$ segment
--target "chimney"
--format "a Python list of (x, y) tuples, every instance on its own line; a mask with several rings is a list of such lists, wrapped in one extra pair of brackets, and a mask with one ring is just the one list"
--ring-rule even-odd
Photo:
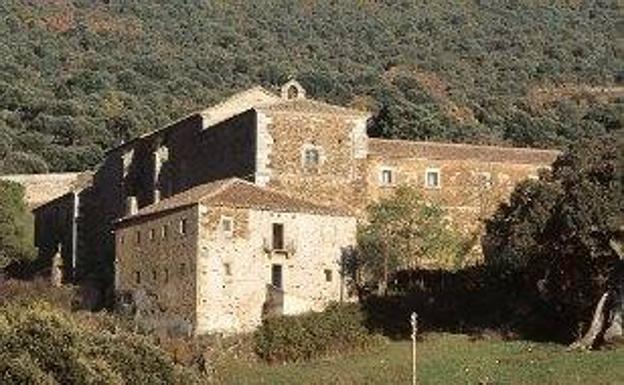
[(126, 200), (126, 216), (130, 216), (135, 215), (138, 211), (138, 204), (136, 196), (128, 196)]
[(161, 198), (161, 193), (160, 189), (154, 189), (153, 194), (153, 203), (156, 203), (160, 202)]

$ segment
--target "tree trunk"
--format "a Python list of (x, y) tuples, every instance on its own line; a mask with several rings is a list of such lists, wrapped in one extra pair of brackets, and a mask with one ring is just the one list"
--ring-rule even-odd
[(609, 325), (604, 335), (605, 342), (610, 342), (624, 337), (623, 329), (624, 309), (624, 252), (621, 243), (614, 239), (611, 239), (610, 245), (620, 259), (617, 264), (616, 268), (614, 269), (615, 295), (613, 308), (609, 320), (608, 319)]
[(581, 338), (569, 346), (569, 349), (572, 350), (580, 349), (585, 350), (590, 349), (593, 345), (597, 337), (603, 329), (603, 327), (605, 320), (604, 311), (604, 307), (608, 297), (609, 293), (605, 292), (601, 297), (595, 309), (593, 319), (590, 327), (586, 334)]

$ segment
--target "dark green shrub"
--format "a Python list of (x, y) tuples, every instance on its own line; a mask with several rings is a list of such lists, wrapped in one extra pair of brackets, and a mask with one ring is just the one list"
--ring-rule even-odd
[(97, 322), (78, 322), (72, 314), (43, 303), (32, 303), (28, 305), (16, 304), (0, 306), (0, 383), (4, 385), (31, 384), (61, 384), (65, 385), (78, 384), (181, 384), (200, 384), (200, 380), (194, 373), (175, 364), (166, 353), (145, 337), (122, 331), (110, 331), (99, 327)]
[(352, 304), (332, 304), (323, 312), (312, 312), (294, 316), (283, 316), (266, 319), (255, 335), (256, 352), (261, 358), (270, 362), (301, 361), (346, 351), (369, 348), (378, 344), (381, 340), (379, 336), (372, 335), (364, 325), (364, 317), (358, 305)]
[(0, 181), (0, 269), (4, 268), (11, 263), (32, 260), (35, 255), (35, 250), (32, 245), (33, 244), (32, 231), (32, 216), (29, 212), (24, 202), (24, 190), (22, 186), (14, 182)]

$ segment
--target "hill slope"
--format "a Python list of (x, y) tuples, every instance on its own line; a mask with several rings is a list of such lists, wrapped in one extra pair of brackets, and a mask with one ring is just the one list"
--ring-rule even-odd
[(607, 87), (621, 80), (623, 64), (616, 40), (617, 1), (569, 1), (553, 7), (538, 1), (499, 2), (486, 0), (389, 1), (284, 1), (130, 0), (4, 0), (0, 6), (0, 172), (34, 172), (48, 170), (79, 170), (96, 165), (105, 150), (123, 136), (132, 136), (161, 126), (193, 110), (204, 107), (237, 90), (257, 84), (272, 88), (293, 76), (298, 78), (315, 98), (371, 109), (379, 114), (373, 129), (379, 135), (393, 137), (559, 147), (581, 135), (596, 135), (622, 128), (622, 98), (607, 102), (589, 97), (556, 99), (543, 108), (535, 108), (527, 98), (532, 92), (566, 84)]

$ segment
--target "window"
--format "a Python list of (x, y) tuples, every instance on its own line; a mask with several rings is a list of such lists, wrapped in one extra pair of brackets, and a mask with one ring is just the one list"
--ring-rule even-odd
[(283, 288), (282, 265), (277, 264), (273, 264), (272, 266), (271, 275), (271, 282), (272, 286), (278, 289), (282, 289)]
[(164, 269), (164, 283), (168, 283), (169, 281), (169, 271), (168, 269)]
[(181, 276), (185, 276), (186, 274), (186, 265), (185, 263), (181, 263), (179, 268), (180, 274)]
[(478, 180), (479, 186), (487, 189), (491, 188), (492, 184), (492, 178), (490, 173), (488, 172), (480, 172), (478, 175)]
[(426, 171), (425, 180), (425, 187), (430, 188), (440, 188), (441, 183), (440, 176), (440, 171), (437, 169), (429, 169)]
[(232, 276), (231, 267), (230, 263), (224, 263), (224, 272), (226, 276)]
[(324, 270), (325, 280), (327, 282), (331, 282), (332, 280), (332, 270), (328, 269), (326, 269)]
[(229, 217), (222, 217), (221, 222), (221, 229), (224, 234), (230, 236), (233, 234), (233, 219)]
[(187, 219), (182, 219), (179, 224), (179, 230), (180, 234), (184, 234), (183, 235), (187, 233)]
[(158, 275), (156, 270), (153, 270), (152, 273), (152, 279), (155, 281), (157, 281)]
[(312, 166), (316, 166), (318, 165), (320, 161), (320, 157), (319, 150), (314, 148), (309, 148), (304, 150), (304, 166), (308, 167)]
[(141, 233), (140, 231), (136, 231), (136, 244), (140, 244), (141, 242)]
[(155, 229), (151, 228), (153, 229), (150, 229), (150, 233), (149, 234), (150, 240), (154, 240), (155, 238)]
[(298, 98), (299, 94), (299, 89), (294, 85), (289, 86), (287, 92), (287, 97), (289, 100)]
[(135, 274), (135, 282), (136, 284), (140, 284), (141, 282), (141, 275), (140, 271), (136, 271)]
[(166, 224), (162, 226), (161, 231), (161, 237), (164, 239), (168, 237), (169, 230), (169, 226)]
[(272, 226), (272, 249), (275, 250), (283, 250), (284, 248), (284, 225), (281, 223), (274, 223)]
[(394, 183), (394, 179), (393, 170), (388, 168), (385, 168), (381, 170), (380, 180), (382, 185), (387, 185), (385, 186), (393, 185)]

